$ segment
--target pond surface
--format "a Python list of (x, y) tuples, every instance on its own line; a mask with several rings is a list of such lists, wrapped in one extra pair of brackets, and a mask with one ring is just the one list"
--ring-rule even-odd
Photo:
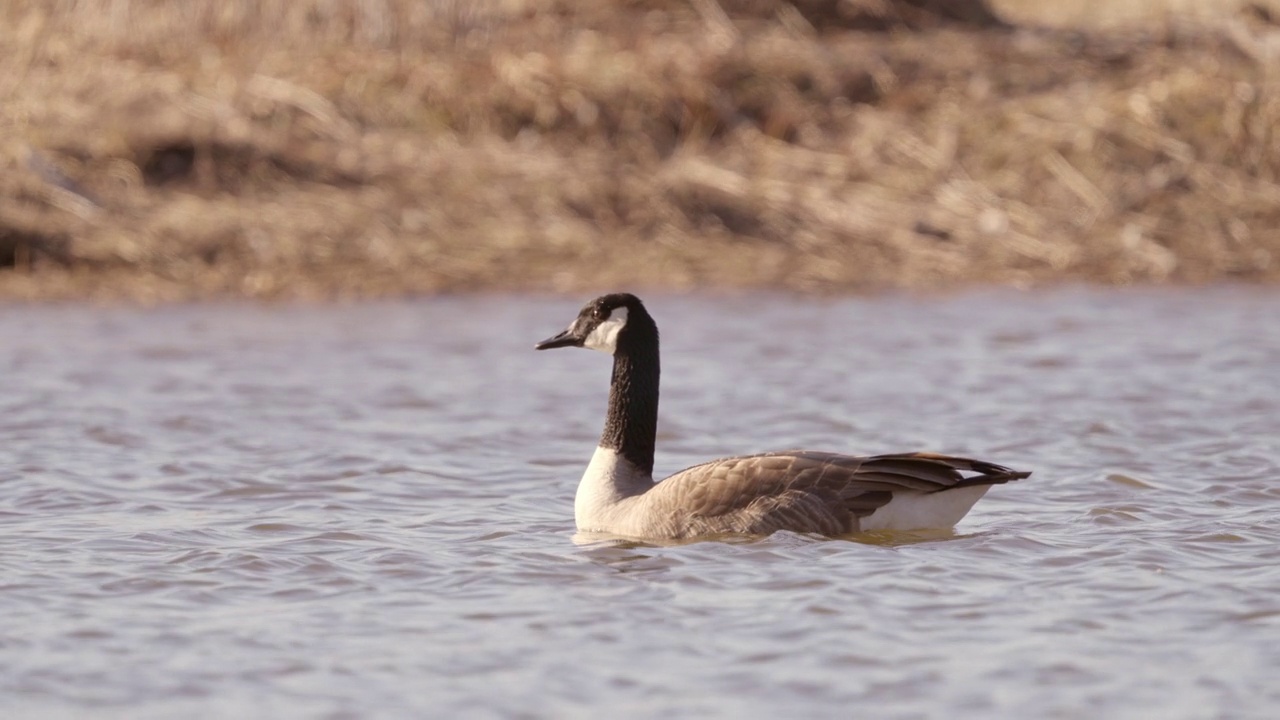
[(533, 352), (533, 343), (562, 329), (586, 298), (481, 297), (324, 307), (217, 305), (136, 309), (53, 306), (0, 307), (0, 717), (17, 718), (749, 717), (1272, 718), (1280, 707), (1280, 293), (1247, 287), (1164, 290), (981, 291), (957, 296), (817, 300), (774, 295), (647, 297), (663, 332), (664, 388), (658, 452), (659, 475), (717, 456), (793, 447), (871, 453), (924, 449), (975, 456), (1036, 472), (1029, 480), (993, 489), (953, 533), (831, 541), (784, 533), (763, 539), (656, 547), (574, 541), (572, 493), (600, 433), (610, 371), (607, 357), (584, 351)]

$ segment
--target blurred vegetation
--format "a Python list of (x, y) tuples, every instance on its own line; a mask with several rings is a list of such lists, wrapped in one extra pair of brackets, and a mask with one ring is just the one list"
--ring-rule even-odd
[(0, 291), (6, 297), (126, 297), (145, 301), (237, 295), (321, 298), (477, 290), (583, 291), (602, 288), (762, 287), (837, 292), (896, 287), (925, 290), (969, 283), (1276, 281), (1280, 274), (1280, 36), (1272, 6), (1230, 1), (1104, 2), (1108, 18), (1143, 22), (1063, 27), (1090, 6), (1086, 0), (793, 0), (474, 0), (191, 0), (8, 0), (0, 10)]

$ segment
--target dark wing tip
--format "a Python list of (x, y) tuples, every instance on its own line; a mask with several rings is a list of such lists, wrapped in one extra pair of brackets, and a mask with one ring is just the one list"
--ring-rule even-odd
[[(1002, 484), (1026, 478), (1031, 475), (1032, 471), (1021, 471), (991, 462), (962, 457), (951, 456), (928, 452), (916, 452), (894, 456), (878, 456), (885, 458), (911, 459), (927, 461), (947, 466), (954, 473), (955, 483), (946, 489), (982, 485)], [(967, 476), (961, 473), (972, 473)]]

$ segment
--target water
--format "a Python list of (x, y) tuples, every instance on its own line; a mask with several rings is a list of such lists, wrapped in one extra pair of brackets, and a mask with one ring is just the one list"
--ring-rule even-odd
[(1030, 480), (994, 489), (952, 534), (828, 541), (786, 533), (750, 542), (708, 542), (668, 547), (574, 543), (572, 495), (602, 423), (610, 363), (596, 352), (531, 350), (574, 316), (580, 301), (517, 297), (443, 299), (337, 307), (186, 306), (147, 310), (57, 306), (0, 307), (0, 438), (0, 716), (7, 718), (757, 717), (1272, 718), (1280, 701), (1280, 295), (1253, 288), (1163, 290), (984, 291), (948, 298), (650, 297), (649, 305), (664, 331), (664, 390), (657, 470), (665, 473), (713, 456), (798, 446), (863, 453), (927, 449), (979, 456), (1036, 472)]

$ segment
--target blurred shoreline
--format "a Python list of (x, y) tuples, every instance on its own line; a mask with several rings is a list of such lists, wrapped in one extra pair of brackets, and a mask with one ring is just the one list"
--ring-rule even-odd
[(15, 0), (0, 11), (0, 299), (176, 301), (234, 297), (317, 300), (483, 291), (579, 293), (603, 289), (768, 289), (820, 293), (951, 289), (975, 285), (1275, 283), (1280, 275), (1280, 14), (1268, 3), (1119, 2), (1142, 22), (1062, 25), (1093, 7), (1083, 0), (1054, 5), (1055, 17), (1037, 17), (1033, 0), (859, 0), (783, 3), (764, 0), (610, 0), (603, 3), (229, 0), (176, 3), (142, 0), (60, 4)]

